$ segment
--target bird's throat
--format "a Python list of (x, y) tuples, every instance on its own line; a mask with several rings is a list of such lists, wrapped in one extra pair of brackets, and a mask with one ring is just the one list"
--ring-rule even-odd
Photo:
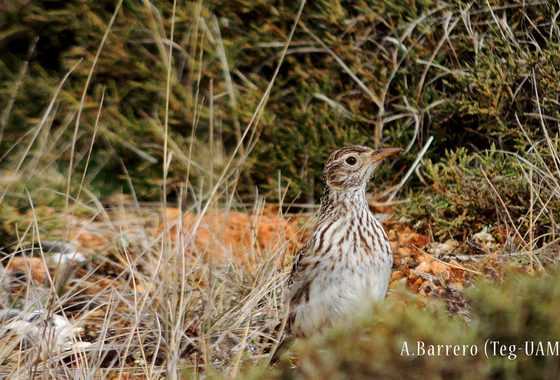
[(337, 217), (348, 216), (348, 214), (358, 211), (369, 210), (369, 206), (366, 197), (365, 187), (357, 187), (350, 189), (346, 189), (342, 191), (334, 189), (328, 189), (321, 202), (321, 210), (320, 214), (324, 215), (328, 215), (331, 217)]

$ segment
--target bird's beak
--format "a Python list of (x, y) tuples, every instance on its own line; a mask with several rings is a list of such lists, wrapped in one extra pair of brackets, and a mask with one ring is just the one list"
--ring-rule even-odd
[(394, 155), (401, 152), (403, 150), (400, 148), (394, 148), (390, 147), (392, 148), (384, 148), (376, 150), (371, 154), (371, 161), (374, 163), (380, 162), (386, 158)]

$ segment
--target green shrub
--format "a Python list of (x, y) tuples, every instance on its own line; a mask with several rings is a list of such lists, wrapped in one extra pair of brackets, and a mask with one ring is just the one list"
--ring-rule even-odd
[[(285, 356), (273, 375), (279, 379), (314, 379), (319, 378), (342, 379), (450, 379), (539, 379), (556, 377), (560, 370), (559, 354), (544, 356), (536, 355), (536, 348), (528, 350), (534, 353), (528, 357), (522, 350), (515, 352), (515, 359), (510, 358), (509, 344), (523, 347), (526, 341), (537, 343), (556, 342), (560, 333), (560, 322), (557, 317), (559, 310), (557, 299), (560, 291), (560, 278), (557, 274), (541, 278), (513, 275), (506, 279), (503, 285), (484, 281), (475, 285), (467, 292), (471, 307), (469, 321), (450, 315), (443, 307), (430, 304), (429, 308), (419, 308), (412, 299), (405, 302), (388, 302), (374, 311), (373, 317), (330, 331), (324, 335), (296, 342), (292, 352), (296, 366)], [(472, 346), (477, 346), (477, 355), (444, 354), (429, 356), (429, 345), (468, 345), (467, 354)], [(486, 340), (497, 341), (507, 347), (501, 355), (496, 344), (488, 343), (487, 357), (484, 348)], [(418, 341), (423, 341), (426, 355), (415, 355)], [(260, 369), (255, 369), (254, 376), (258, 377)], [(404, 349), (405, 342), (409, 345)], [(266, 378), (269, 373), (260, 378)]]
[[(278, 196), (278, 186), (288, 187), (287, 199), (318, 199), (323, 158), (335, 147), (348, 143), (409, 145), (413, 148), (400, 164), (409, 164), (429, 134), (437, 137), (429, 155), (435, 163), (444, 151), (464, 147), (472, 152), (494, 145), (503, 150), (522, 149), (528, 145), (517, 123), (517, 118), (531, 136), (542, 136), (535, 100), (537, 88), (543, 114), (557, 119), (559, 53), (554, 18), (559, 5), (550, 1), (524, 5), (469, 4), (458, 1), (357, 1), (324, 0), (307, 3), (299, 26), (251, 144), (254, 148), (239, 185), (240, 196), (251, 198), (256, 185), (272, 199)], [(223, 166), (223, 155), (231, 152), (269, 82), (297, 10), (297, 3), (236, 0), (225, 2), (178, 3), (174, 36), (175, 46), (172, 71), (169, 126), (171, 161), (168, 189), (173, 193), (189, 171), (193, 183), (208, 185)], [(141, 199), (159, 198), (167, 69), (168, 44), (160, 39), (168, 37), (171, 25), (171, 2), (157, 1), (150, 3), (124, 1), (99, 57), (86, 97), (78, 134), (77, 172), (83, 168), (101, 95), (105, 90), (105, 101), (88, 181), (104, 195), (127, 185), (128, 174)], [(112, 1), (86, 2), (77, 1), (57, 2), (10, 3), (0, 17), (5, 29), (0, 40), (0, 97), (3, 109), (11, 99), (29, 46), (39, 37), (29, 68), (16, 94), (14, 106), (4, 127), (0, 150), (7, 150), (36, 124), (60, 79), (79, 59), (83, 59), (65, 86), (52, 114), (51, 134), (60, 132), (70, 141), (85, 81), (116, 4)], [(59, 157), (61, 170), (67, 171), (70, 145), (63, 145)], [(188, 170), (190, 143), (194, 165)]]

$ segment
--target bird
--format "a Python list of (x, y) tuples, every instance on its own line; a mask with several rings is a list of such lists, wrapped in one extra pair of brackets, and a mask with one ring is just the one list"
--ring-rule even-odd
[(331, 153), (324, 166), (323, 175), (326, 187), (311, 235), (295, 256), (287, 283), (286, 304), (288, 311), (283, 336), (271, 356), (271, 363), (276, 363), (292, 339), (310, 336), (334, 325), (349, 320), (365, 306), (385, 298), (391, 274), (393, 259), (388, 237), (381, 224), (370, 211), (366, 197), (366, 187), (375, 170), (384, 159), (400, 152), (401, 148), (389, 148), (373, 149), (359, 144), (340, 148)]

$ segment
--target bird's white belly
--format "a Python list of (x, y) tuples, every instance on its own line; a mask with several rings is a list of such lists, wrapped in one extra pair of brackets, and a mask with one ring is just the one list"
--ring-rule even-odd
[(341, 320), (349, 321), (354, 317), (367, 310), (372, 303), (383, 299), (386, 295), (392, 264), (392, 259), (381, 260), (373, 259), (364, 265), (358, 267), (353, 270), (346, 266), (330, 271), (321, 271), (310, 286), (309, 302), (297, 306), (293, 328), (301, 335), (307, 335), (312, 332), (331, 326)]

